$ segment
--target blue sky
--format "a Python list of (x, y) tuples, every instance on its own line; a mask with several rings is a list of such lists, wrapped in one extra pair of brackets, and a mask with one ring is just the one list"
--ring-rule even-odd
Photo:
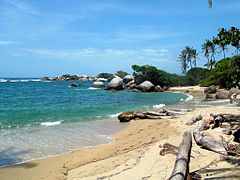
[[(136, 64), (141, 65), (150, 64), (168, 72), (180, 74), (181, 72), (180, 65), (176, 62), (178, 55), (185, 46), (192, 46), (201, 52), (201, 46), (206, 38), (210, 38), (215, 35), (219, 27), (229, 27), (234, 26), (239, 28), (240, 10), (240, 0), (213, 0), (213, 9), (208, 9), (207, 0), (185, 0), (181, 1), (177, 0), (166, 1), (160, 0), (0, 0), (0, 77), (38, 77), (60, 75), (68, 73), (73, 74), (79, 74), (96, 75), (101, 72), (108, 72), (113, 73), (119, 70), (123, 70), (132, 73), (131, 65)], [(201, 66), (207, 61), (201, 54), (198, 65)]]

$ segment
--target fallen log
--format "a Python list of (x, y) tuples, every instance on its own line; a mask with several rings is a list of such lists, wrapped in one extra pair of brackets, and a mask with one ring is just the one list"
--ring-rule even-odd
[(186, 123), (186, 125), (190, 125), (189, 126), (197, 122), (198, 121), (202, 120), (202, 118), (203, 118), (201, 114), (196, 116), (195, 116), (190, 120)]
[(208, 136), (204, 136), (203, 134), (200, 134), (200, 123), (199, 125), (198, 123), (193, 132), (193, 136), (195, 140), (196, 144), (202, 148), (215, 152), (225, 155), (227, 155), (227, 148), (225, 144), (221, 141), (217, 140), (212, 137)]
[(169, 180), (183, 180), (187, 179), (188, 174), (189, 170), (189, 166), (190, 156), (192, 144), (192, 139), (191, 132), (189, 131), (185, 131), (183, 137), (183, 139), (179, 147), (178, 154), (175, 163), (173, 171)]
[(161, 148), (162, 148), (159, 153), (161, 156), (166, 156), (164, 155), (171, 153), (169, 154), (177, 155), (179, 147), (178, 149), (178, 147), (168, 143), (165, 143), (165, 144), (158, 146)]

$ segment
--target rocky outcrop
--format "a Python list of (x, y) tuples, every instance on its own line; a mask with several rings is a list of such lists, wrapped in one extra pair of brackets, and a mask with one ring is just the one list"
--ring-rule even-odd
[(162, 86), (158, 85), (154, 87), (154, 91), (157, 92), (164, 92), (164, 90), (160, 87)]
[(106, 88), (106, 90), (113, 90), (111, 89), (119, 90), (123, 90), (123, 80), (121, 78), (117, 77), (113, 79), (108, 83), (108, 84)]
[(134, 80), (134, 76), (130, 75), (126, 75), (123, 79), (123, 83), (126, 84)]
[(104, 78), (98, 78), (97, 81), (103, 82), (107, 82), (108, 80)]
[(220, 91), (216, 93), (215, 98), (216, 99), (229, 99), (231, 97), (231, 93), (228, 91)]
[(212, 86), (214, 85), (207, 87), (204, 89), (204, 94), (207, 94), (205, 95), (210, 94), (214, 94), (218, 91), (217, 90), (216, 86)]
[(169, 89), (169, 87), (165, 86), (163, 87), (163, 91), (168, 91)]
[(99, 81), (95, 81), (92, 86), (94, 88), (104, 88), (105, 86), (103, 82)]
[(114, 74), (115, 75), (113, 75), (106, 80), (109, 82), (113, 79), (116, 78), (120, 78), (120, 77)]
[(134, 89), (136, 86), (135, 81), (133, 80), (131, 81), (126, 84), (125, 84), (124, 88), (127, 89)]
[(77, 85), (74, 81), (73, 83), (68, 86), (70, 87), (77, 87)]
[(149, 81), (145, 81), (140, 84), (136, 86), (136, 89), (140, 90), (142, 92), (150, 92), (154, 90), (154, 85)]
[(236, 95), (240, 94), (240, 90), (237, 88), (232, 88), (228, 91), (232, 94), (236, 94)]

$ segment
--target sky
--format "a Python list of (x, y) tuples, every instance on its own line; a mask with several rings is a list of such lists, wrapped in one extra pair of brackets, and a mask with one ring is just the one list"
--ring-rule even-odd
[[(213, 6), (210, 10), (208, 7), (208, 0), (173, 0), (169, 1), (157, 0), (40, 0), (0, 0), (0, 77), (38, 77), (51, 76), (67, 74), (77, 74), (96, 75), (102, 72), (114, 73), (119, 70), (123, 70), (132, 73), (131, 66), (135, 64), (140, 65), (152, 65), (167, 72), (181, 74), (180, 64), (176, 61), (180, 52), (187, 46), (194, 47), (201, 53), (201, 46), (207, 38), (211, 38), (217, 34), (219, 28), (223, 27), (227, 28), (234, 26), (239, 28), (240, 10), (240, 0), (213, 0)], [(201, 66), (207, 62), (203, 55), (199, 55), (197, 66)], [(232, 55), (229, 51), (228, 56)]]

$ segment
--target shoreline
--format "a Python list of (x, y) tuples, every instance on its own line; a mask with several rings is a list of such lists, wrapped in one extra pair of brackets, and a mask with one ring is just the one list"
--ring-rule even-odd
[[(186, 116), (174, 119), (148, 120), (133, 121), (129, 123), (128, 127), (113, 135), (114, 141), (108, 144), (85, 148), (60, 155), (31, 161), (14, 166), (2, 168), (0, 170), (0, 179), (27, 179), (31, 177), (31, 179), (66, 179), (67, 177), (70, 179), (77, 179), (79, 173), (87, 179), (87, 175), (82, 172), (85, 167), (95, 163), (100, 163), (103, 167), (104, 161), (112, 161), (110, 160), (116, 158), (118, 159), (115, 163), (104, 163), (111, 166), (97, 171), (93, 167), (89, 168), (98, 175), (104, 174), (104, 170), (114, 171), (114, 167), (121, 166), (118, 164), (125, 164), (121, 161), (126, 161), (126, 157), (130, 157), (132, 158), (145, 153), (147, 149), (159, 142), (163, 142), (173, 138), (181, 141), (181, 130), (174, 127), (177, 121), (183, 121)], [(191, 90), (191, 95), (202, 94), (199, 90)], [(187, 114), (188, 118), (200, 110), (195, 110)], [(227, 111), (240, 111), (237, 109), (224, 109)], [(185, 91), (184, 88), (173, 91)], [(216, 112), (220, 110), (219, 108), (215, 109)], [(87, 172), (91, 175), (93, 173)], [(204, 107), (199, 109), (205, 109)], [(178, 143), (176, 143), (177, 147)]]

